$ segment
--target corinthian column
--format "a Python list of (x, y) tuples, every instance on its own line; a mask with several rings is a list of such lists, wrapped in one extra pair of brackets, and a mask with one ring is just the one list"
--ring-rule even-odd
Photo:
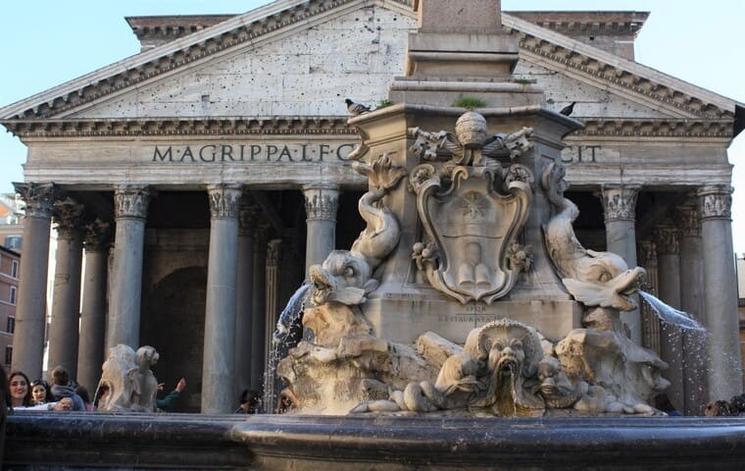
[(203, 381), (201, 403), (202, 413), (211, 414), (230, 413), (233, 409), (235, 370), (234, 372), (235, 349), (236, 296), (238, 241), (238, 210), (242, 191), (239, 186), (215, 185), (208, 187), (211, 217), (204, 341), (203, 368)]
[[(664, 302), (677, 309), (681, 307), (681, 298), (679, 234), (677, 228), (671, 225), (658, 226), (655, 232), (656, 246), (658, 257), (658, 270), (659, 296)], [(683, 411), (684, 406), (683, 365), (683, 350), (681, 329), (663, 322), (661, 326), (661, 334), (660, 345), (662, 359), (670, 365), (665, 376), (672, 383), (667, 393), (672, 403), (678, 411)]]
[[(652, 312), (650, 307), (645, 303), (641, 303), (642, 331), (642, 346), (652, 350), (659, 355), (661, 351), (660, 344), (660, 321), (656, 314)], [(657, 254), (655, 243), (651, 240), (643, 240), (639, 242), (638, 259), (640, 263), (647, 271), (646, 279), (648, 284), (647, 289), (653, 294), (658, 294)]]
[(77, 378), (77, 362), (79, 331), (81, 273), (82, 266), (83, 206), (71, 199), (67, 198), (54, 204), (54, 218), (57, 225), (57, 248), (51, 320), (49, 338), (48, 364), (50, 369), (62, 365), (69, 373), (71, 378)]
[(701, 220), (704, 285), (704, 299), (705, 325), (709, 332), (709, 341), (708, 393), (710, 400), (727, 399), (742, 392), (742, 369), (740, 355), (736, 276), (731, 228), (731, 188), (727, 186), (702, 187), (698, 192)]
[(108, 251), (110, 235), (110, 225), (98, 219), (92, 223), (86, 226), (84, 242), (85, 254), (85, 273), (83, 281), (83, 291), (80, 328), (80, 338), (78, 354), (78, 382), (84, 386), (90, 391), (94, 391), (98, 383), (105, 354), (104, 350), (106, 318), (106, 299)]
[(257, 206), (245, 202), (246, 194), (239, 208), (240, 216), (238, 243), (238, 258), (236, 300), (235, 358), (236, 378), (236, 389), (237, 395), (251, 386), (251, 340), (252, 318), (253, 270), (253, 260), (254, 246), (253, 229), (259, 213)]
[(262, 222), (254, 230), (253, 287), (251, 337), (251, 388), (259, 393), (263, 386), (266, 318), (265, 312), (266, 306), (265, 290), (267, 249), (267, 237), (269, 225)]
[(279, 268), (281, 256), (282, 244), (282, 239), (273, 239), (268, 244), (267, 248), (266, 271), (266, 310), (265, 345), (265, 369), (266, 373), (264, 388), (264, 413), (271, 413), (275, 407), (275, 374), (272, 353), (273, 348), (272, 341), (273, 334), (277, 321), (280, 308), (279, 303)]
[[(693, 202), (680, 207), (677, 213), (680, 230), (680, 251), (681, 309), (703, 324), (703, 268), (700, 219), (697, 205)], [(707, 350), (705, 333), (689, 330), (683, 330), (683, 362), (685, 411), (686, 415), (700, 415), (706, 398), (706, 377), (705, 373)]]
[(107, 348), (120, 344), (125, 344), (135, 349), (139, 348), (142, 272), (145, 229), (147, 210), (151, 195), (150, 191), (145, 187), (127, 186), (116, 187), (114, 196), (116, 228), (115, 232), (114, 255), (107, 334)]
[(306, 277), (310, 266), (322, 263), (335, 247), (335, 232), (339, 193), (336, 187), (326, 186), (308, 186), (304, 188), (307, 230), (306, 247)]
[[(636, 203), (640, 186), (611, 186), (602, 186), (602, 199), (605, 217), (607, 250), (623, 257), (629, 267), (635, 267), (637, 263), (636, 255), (637, 251), (636, 242), (635, 215)], [(624, 312), (621, 316), (623, 323), (628, 327), (632, 340), (640, 346), (642, 342), (642, 329), (639, 309), (629, 312)], [(635, 297), (638, 304), (638, 296)]]
[(23, 230), (23, 251), (20, 268), (20, 279), (13, 346), (12, 370), (21, 370), (31, 378), (40, 378), (42, 371), (46, 317), (46, 295), (50, 231), (54, 188), (52, 184), (14, 183), (15, 189), (26, 203)]

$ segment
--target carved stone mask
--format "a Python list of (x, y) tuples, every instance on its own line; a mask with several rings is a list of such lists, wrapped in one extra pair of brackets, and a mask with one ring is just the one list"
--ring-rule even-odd
[(466, 148), (477, 148), (482, 147), (484, 142), (487, 138), (487, 125), (486, 120), (481, 114), (469, 111), (460, 116), (457, 121), (455, 127), (455, 131), (458, 141)]

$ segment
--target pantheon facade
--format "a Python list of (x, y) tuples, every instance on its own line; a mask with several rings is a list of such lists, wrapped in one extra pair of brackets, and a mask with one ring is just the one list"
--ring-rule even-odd
[[(141, 44), (140, 53), (0, 109), (0, 121), (29, 147), (23, 181), (15, 186), (27, 203), (13, 364), (34, 379), (42, 374), (45, 334), (49, 338), (48, 365), (65, 365), (83, 386), (95, 388), (107, 347), (119, 344), (155, 346), (160, 353), (156, 376), (170, 385), (184, 375), (191, 385), (190, 410), (212, 411), (209, 400), (219, 392), (244, 390), (261, 390), (268, 365), (272, 331), (282, 307), (303, 280), (308, 266), (322, 261), (333, 248), (348, 248), (363, 226), (355, 205), (366, 184), (345, 159), (359, 140), (355, 129), (348, 126), (345, 97), (374, 106), (387, 99), (389, 83), (404, 71), (408, 33), (417, 27), (410, 0), (279, 0), (241, 15), (136, 17), (126, 18)], [(708, 339), (665, 327), (645, 308), (626, 317), (629, 335), (669, 362), (670, 398), (677, 408), (693, 413), (708, 398), (727, 398), (741, 389), (736, 288), (730, 217), (732, 172), (726, 149), (745, 125), (745, 105), (634, 62), (634, 40), (649, 15), (639, 12), (514, 12), (503, 14), (503, 25), (520, 40), (516, 83), (537, 84), (546, 91), (546, 107), (557, 111), (574, 103), (571, 116), (583, 122), (584, 128), (568, 137), (562, 156), (571, 186), (570, 196), (582, 210), (575, 229), (584, 246), (615, 252), (648, 269), (648, 289), (671, 305), (693, 314), (710, 330)], [(58, 238), (51, 322), (47, 333), (45, 299), (49, 234), (52, 227)], [(706, 379), (704, 363), (713, 371)]]

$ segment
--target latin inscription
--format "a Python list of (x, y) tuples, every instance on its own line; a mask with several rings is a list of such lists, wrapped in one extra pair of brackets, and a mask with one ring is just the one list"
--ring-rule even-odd
[(331, 162), (345, 161), (347, 156), (354, 148), (355, 144), (322, 144), (223, 144), (191, 145), (171, 145), (155, 146), (152, 153), (151, 162), (156, 163), (189, 164), (194, 163), (249, 163), (253, 162), (274, 163)]
[(570, 146), (564, 149), (561, 155), (561, 159), (563, 163), (595, 163), (604, 160), (605, 155), (602, 146), (598, 145), (580, 145), (578, 146)]

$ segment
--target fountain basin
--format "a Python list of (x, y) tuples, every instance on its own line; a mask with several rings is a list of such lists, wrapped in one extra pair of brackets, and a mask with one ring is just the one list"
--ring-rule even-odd
[(38, 469), (52, 466), (56, 469), (201, 469), (390, 470), (420, 468), (445, 470), (466, 469), (575, 469), (586, 467), (597, 469), (699, 469), (703, 466), (728, 469), (741, 467), (745, 459), (745, 419), (732, 418), (606, 417), (601, 418), (471, 419), (421, 417), (251, 416), (157, 415), (133, 414), (17, 413), (8, 420), (3, 469)]

